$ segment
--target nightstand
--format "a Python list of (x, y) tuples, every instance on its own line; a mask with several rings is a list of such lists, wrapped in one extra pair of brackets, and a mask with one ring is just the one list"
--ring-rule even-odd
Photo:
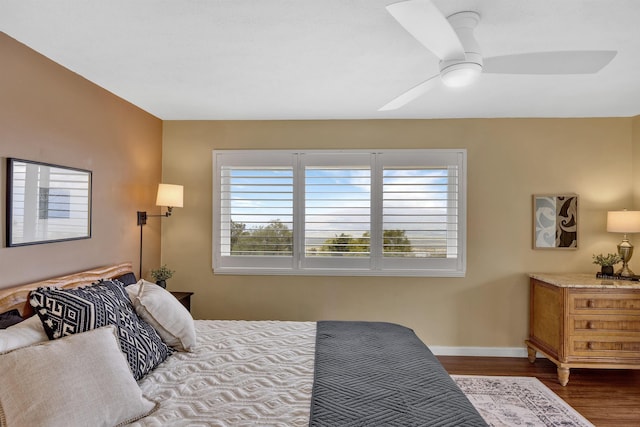
[(188, 310), (190, 311), (190, 303), (191, 295), (193, 295), (193, 292), (175, 291), (171, 291), (170, 293)]

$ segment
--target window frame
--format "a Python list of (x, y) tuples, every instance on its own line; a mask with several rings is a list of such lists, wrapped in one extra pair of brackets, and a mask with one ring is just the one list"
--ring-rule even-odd
[[(467, 154), (466, 149), (395, 149), (391, 150), (212, 150), (213, 164), (212, 260), (213, 274), (260, 275), (378, 276), (439, 277), (464, 277), (466, 273), (466, 250)], [(457, 256), (445, 258), (406, 258), (384, 257), (381, 240), (383, 217), (383, 173), (385, 164), (391, 167), (411, 166), (416, 167), (457, 167), (457, 205), (456, 242)], [(342, 158), (334, 165), (345, 165), (349, 163), (343, 159), (351, 157), (363, 158), (369, 155), (371, 175), (371, 203), (370, 218), (371, 256), (366, 258), (354, 257), (316, 259), (305, 257), (305, 165), (319, 164), (321, 159)], [(221, 200), (222, 166), (235, 167), (252, 167), (291, 166), (293, 174), (293, 256), (222, 256), (221, 231), (222, 204)], [(319, 159), (310, 163), (309, 158)]]

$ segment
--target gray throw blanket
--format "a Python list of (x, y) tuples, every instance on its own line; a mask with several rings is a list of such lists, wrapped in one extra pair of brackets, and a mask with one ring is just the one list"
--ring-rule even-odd
[(376, 322), (319, 321), (317, 325), (315, 372), (311, 408), (310, 427), (428, 426), (433, 427), (488, 426), (432, 353), (410, 329), (395, 324)]

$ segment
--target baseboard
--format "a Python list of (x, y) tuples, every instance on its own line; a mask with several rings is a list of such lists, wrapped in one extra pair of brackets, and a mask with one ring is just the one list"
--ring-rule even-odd
[(428, 346), (434, 354), (438, 356), (476, 356), (499, 357), (527, 357), (527, 351), (526, 347), (459, 347), (437, 346)]

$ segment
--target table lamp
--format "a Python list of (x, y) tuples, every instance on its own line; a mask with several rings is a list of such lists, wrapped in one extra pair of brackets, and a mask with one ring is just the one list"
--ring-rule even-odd
[(619, 255), (622, 259), (623, 265), (621, 269), (616, 272), (616, 274), (625, 277), (630, 277), (635, 275), (629, 268), (628, 263), (633, 254), (633, 246), (628, 239), (627, 234), (640, 232), (640, 211), (630, 211), (625, 210), (621, 211), (609, 211), (607, 217), (607, 231), (612, 232), (623, 233), (623, 241), (617, 245)]

